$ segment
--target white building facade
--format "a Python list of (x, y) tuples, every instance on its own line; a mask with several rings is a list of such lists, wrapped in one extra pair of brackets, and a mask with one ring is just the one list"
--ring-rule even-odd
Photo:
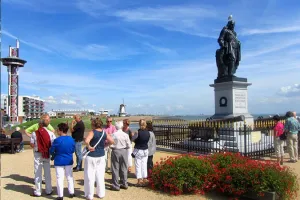
[(57, 113), (52, 111), (50, 111), (46, 113), (48, 114), (50, 118), (56, 118), (57, 117)]
[[(43, 100), (36, 96), (18, 96), (18, 121), (21, 122), (24, 120), (33, 119), (37, 119), (41, 117), (41, 116), (44, 112), (45, 104), (44, 100)], [(8, 101), (8, 97), (4, 95), (2, 95), (1, 98), (1, 108), (5, 110), (7, 114), (9, 114)]]
[(92, 112), (96, 112), (93, 110), (86, 110), (82, 109), (84, 110), (78, 109), (79, 110), (73, 109), (69, 109), (67, 110), (63, 109), (59, 109), (57, 110), (53, 110), (50, 112), (54, 112), (57, 118), (73, 118), (73, 116), (77, 114), (82, 116), (86, 116), (90, 114)]

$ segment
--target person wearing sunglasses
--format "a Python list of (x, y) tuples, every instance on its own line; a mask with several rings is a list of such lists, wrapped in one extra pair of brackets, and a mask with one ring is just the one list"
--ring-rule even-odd
[[(106, 126), (103, 128), (106, 133), (111, 136), (111, 135), (117, 131), (115, 126), (112, 123), (112, 119), (111, 117), (107, 117), (106, 122)], [(108, 172), (110, 169), (108, 163), (109, 162), (111, 162), (111, 149), (106, 140), (105, 145), (105, 157), (106, 165), (105, 172)]]

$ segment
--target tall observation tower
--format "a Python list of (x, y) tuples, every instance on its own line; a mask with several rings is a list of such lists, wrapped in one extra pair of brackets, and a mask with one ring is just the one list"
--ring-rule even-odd
[(7, 113), (12, 124), (16, 123), (18, 120), (18, 93), (19, 95), (18, 88), (19, 82), (18, 75), (18, 71), (19, 67), (24, 67), (24, 66), (27, 61), (24, 60), (19, 58), (19, 42), (20, 41), (16, 40), (16, 47), (13, 47), (9, 46), (9, 56), (5, 58), (1, 58), (2, 64), (7, 67), (8, 73), (8, 113)]

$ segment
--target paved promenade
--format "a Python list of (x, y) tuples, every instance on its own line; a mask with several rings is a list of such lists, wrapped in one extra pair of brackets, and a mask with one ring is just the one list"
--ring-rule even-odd
[[(15, 200), (38, 199), (42, 200), (47, 199), (54, 199), (57, 197), (56, 186), (56, 180), (55, 171), (54, 167), (51, 167), (52, 182), (53, 186), (54, 192), (52, 196), (45, 196), (44, 193), (42, 197), (38, 198), (31, 197), (30, 195), (33, 191), (33, 154), (31, 149), (26, 149), (24, 153), (10, 154), (1, 154), (1, 200)], [(111, 200), (128, 199), (132, 200), (157, 199), (166, 200), (171, 199), (178, 200), (183, 198), (171, 196), (154, 191), (147, 188), (137, 188), (132, 185), (136, 183), (135, 175), (130, 173), (129, 178), (129, 186), (130, 186), (128, 190), (122, 190), (118, 192), (109, 190), (110, 185), (111, 174), (106, 174), (106, 197), (103, 199)], [(84, 196), (83, 183), (84, 172), (77, 172), (72, 175), (74, 175), (75, 189), (75, 193), (77, 197), (72, 199), (85, 199)], [(160, 157), (166, 157), (168, 154), (170, 157), (170, 153), (159, 152), (155, 155), (154, 162), (158, 161)], [(192, 196), (187, 196), (183, 199), (192, 200), (207, 199), (205, 198), (200, 198), (199, 196), (191, 195)], [(67, 189), (67, 181), (65, 180), (64, 184), (65, 188), (64, 193), (66, 197), (65, 199), (69, 199)]]
[[(31, 149), (26, 149), (25, 152), (16, 154), (1, 154), (1, 200), (18, 200), (35, 199), (29, 195), (33, 192), (33, 154)], [(156, 199), (165, 200), (177, 200), (181, 199), (188, 200), (202, 200), (206, 199), (215, 200), (221, 200), (227, 198), (212, 196), (206, 197), (194, 195), (172, 196), (148, 189), (149, 188), (137, 188), (132, 185), (136, 183), (135, 174), (129, 174), (129, 182), (130, 186), (128, 190), (122, 190), (118, 192), (109, 190), (111, 175), (106, 173), (106, 186), (107, 186), (105, 199), (110, 200), (117, 200), (121, 199), (128, 200), (143, 200), (147, 199), (152, 200)], [(83, 184), (83, 172), (74, 172), (75, 188), (75, 193), (77, 197), (73, 199), (84, 199)], [(52, 166), (51, 170), (54, 193), (52, 196), (46, 196), (44, 195), (37, 199), (53, 199), (57, 198), (55, 169)], [(162, 157), (170, 156), (176, 154), (161, 152), (156, 152), (154, 159), (155, 163)], [(300, 162), (295, 164), (285, 163), (285, 165), (291, 166), (300, 175)], [(64, 191), (66, 198), (69, 195), (66, 188)], [(65, 179), (64, 187), (67, 187), (67, 183)]]

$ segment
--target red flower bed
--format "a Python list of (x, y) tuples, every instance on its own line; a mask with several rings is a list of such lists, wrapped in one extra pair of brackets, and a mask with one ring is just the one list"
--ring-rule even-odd
[(177, 156), (175, 157), (168, 157), (156, 163), (149, 179), (150, 186), (154, 189), (157, 189), (177, 195), (184, 193), (198, 193), (202, 194), (214, 190), (234, 196), (240, 196), (248, 192), (254, 192), (259, 195), (263, 195), (263, 192), (276, 192), (280, 199), (295, 199), (299, 186), (298, 179), (295, 173), (287, 167), (282, 167), (276, 163), (272, 162), (264, 162), (252, 160), (237, 153), (219, 153), (209, 156), (195, 156), (191, 154)]

